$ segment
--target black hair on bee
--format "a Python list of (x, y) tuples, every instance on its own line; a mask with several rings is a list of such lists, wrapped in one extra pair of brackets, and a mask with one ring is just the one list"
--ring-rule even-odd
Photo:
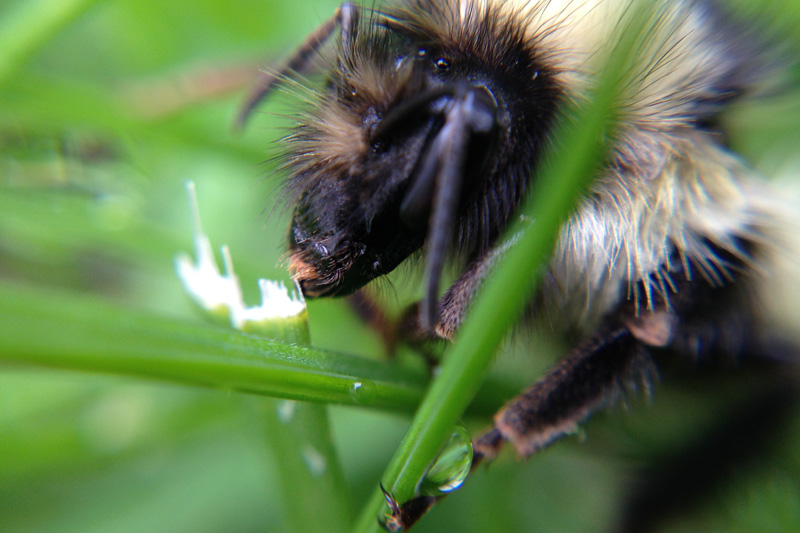
[[(629, 0), (396, 0), (367, 9), (346, 2), (279, 72), (266, 78), (242, 110), (241, 121), (281, 78), (308, 70), (322, 58), (330, 64), (325, 83), (286, 140), (287, 189), (293, 208), (288, 259), (295, 279), (307, 298), (347, 295), (389, 272), (417, 251), (424, 251), (425, 293), (415, 325), (421, 332), (452, 340), (474, 295), (504, 252), (497, 242), (530, 189), (545, 150), (550, 147), (556, 117), (564, 107), (587, 99), (633, 1)], [(585, 337), (559, 365), (498, 413), (493, 428), (474, 443), (478, 459), (492, 457), (507, 440), (525, 457), (571, 432), (594, 412), (614, 402), (626, 389), (647, 386), (656, 370), (655, 357), (681, 357), (699, 361), (734, 360), (766, 353), (764, 334), (753, 306), (755, 279), (774, 240), (780, 211), (750, 170), (725, 144), (719, 118), (734, 101), (759, 90), (775, 66), (761, 41), (735, 22), (712, 0), (654, 0), (635, 67), (627, 73), (617, 112), (622, 121), (595, 179), (560, 231), (543, 283), (531, 299), (532, 313)], [(461, 267), (461, 275), (440, 298), (441, 273), (448, 257)]]
[[(451, 249), (472, 260), (489, 249), (509, 220), (526, 191), (533, 162), (546, 143), (547, 128), (557, 110), (562, 91), (540, 55), (531, 45), (524, 28), (510, 15), (476, 4), (464, 14), (474, 21), (463, 25), (453, 24), (458, 6), (451, 3), (420, 2), (369, 14), (362, 23), (346, 29), (328, 85), (309, 120), (301, 124), (290, 138), (288, 159), (293, 178), (289, 186), (297, 197), (292, 227), (291, 266), (306, 296), (337, 296), (351, 293), (372, 279), (389, 272), (426, 242), (427, 295), (423, 308), (423, 325), (432, 326), (437, 322), (436, 304), (439, 280), (446, 255)], [(355, 9), (347, 4), (339, 12)]]

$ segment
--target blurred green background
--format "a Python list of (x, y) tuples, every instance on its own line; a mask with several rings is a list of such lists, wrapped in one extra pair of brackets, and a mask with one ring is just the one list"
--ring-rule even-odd
[[(184, 181), (195, 180), (206, 232), (215, 245), (228, 243), (248, 301), (256, 303), (256, 277), (288, 279), (280, 264), (288, 216), (274, 205), (280, 179), (271, 160), (291, 109), (289, 96), (280, 96), (258, 111), (243, 134), (233, 134), (230, 125), (258, 67), (274, 64), (338, 6), (334, 1), (247, 0), (179, 2), (144, 0), (7, 0), (0, 4), (0, 321), (9, 321), (3, 293), (44, 302), (52, 295), (54, 317), (67, 325), (72, 318), (57, 306), (62, 298), (85, 297), (151, 316), (204, 324), (174, 275), (173, 257), (192, 246)], [(265, 413), (275, 406), (258, 396), (116, 376), (50, 369), (0, 360), (0, 531), (284, 531), (309, 527), (291, 516), (304, 513), (313, 520), (320, 501), (287, 503), (286, 485), (278, 481), (284, 451)], [(571, 439), (523, 464), (508, 452), (441, 504), (418, 527), (418, 531), (605, 531), (611, 527), (638, 468), (693, 435), (741, 397), (748, 378), (733, 375), (722, 381), (702, 378), (656, 388), (652, 401), (631, 398), (629, 408), (595, 417), (583, 438)], [(669, 525), (670, 531), (800, 531), (800, 417), (796, 417), (758, 460), (735, 472), (700, 505)], [(349, 506), (345, 513), (355, 516), (402, 438), (409, 415), (341, 405), (330, 409), (331, 443), (345, 476), (333, 485), (348, 496), (329, 495), (331, 504)], [(789, 195), (797, 192), (800, 93), (796, 68), (788, 74), (786, 95), (741, 107), (729, 118), (733, 145)], [(313, 345), (381, 360), (384, 351), (378, 338), (340, 301), (322, 301), (310, 306)], [(524, 339), (503, 350), (493, 374), (511, 390), (522, 387), (552, 363), (556, 349), (531, 358)], [(789, 0), (775, 3), (762, 19), (794, 58), (800, 44), (791, 30), (800, 22), (800, 8)], [(775, 297), (785, 328), (797, 327), (797, 288), (785, 284)], [(414, 300), (403, 288), (409, 276), (400, 272), (383, 292), (394, 309)], [(465, 421), (476, 432), (489, 420), (485, 414)], [(15, 343), (14, 332), (4, 327), (0, 344)], [(316, 531), (335, 530), (321, 515)], [(96, 315), (97, 336), (103, 336), (104, 315)], [(401, 354), (403, 364), (417, 365), (412, 355)]]

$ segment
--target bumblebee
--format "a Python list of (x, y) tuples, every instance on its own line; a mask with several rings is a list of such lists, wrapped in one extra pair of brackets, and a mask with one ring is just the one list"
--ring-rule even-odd
[[(241, 120), (283, 79), (327, 62), (326, 80), (285, 141), (286, 193), (293, 210), (289, 241), (289, 266), (306, 298), (345, 296), (391, 271), (420, 250), (423, 254), (425, 293), (411, 322), (412, 334), (452, 340), (480, 287), (505, 252), (500, 240), (532, 186), (562, 109), (588, 100), (633, 3), (629, 0), (397, 0), (368, 9), (346, 2), (280, 70), (267, 76), (245, 104)], [(574, 431), (596, 411), (614, 403), (627, 389), (650, 383), (662, 358), (709, 362), (739, 361), (776, 353), (756, 306), (759, 282), (786, 227), (780, 207), (753, 172), (728, 146), (720, 118), (733, 103), (762, 90), (778, 67), (765, 43), (710, 0), (653, 0), (634, 68), (626, 72), (616, 114), (621, 121), (590, 187), (561, 228), (541, 284), (530, 298), (531, 315), (555, 326), (575, 346), (558, 365), (499, 412), (491, 429), (475, 441), (476, 457), (492, 458), (506, 441), (524, 458)], [(441, 291), (443, 269), (449, 260), (461, 273), (452, 285)]]

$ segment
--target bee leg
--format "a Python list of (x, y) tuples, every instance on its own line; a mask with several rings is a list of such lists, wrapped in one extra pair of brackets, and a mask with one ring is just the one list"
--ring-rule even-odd
[(433, 330), (425, 328), (421, 319), (421, 302), (417, 302), (407, 307), (397, 320), (390, 319), (383, 311), (381, 306), (363, 290), (348, 297), (348, 301), (360, 318), (369, 326), (376, 330), (383, 340), (389, 354), (393, 354), (400, 343), (409, 346), (423, 357), (431, 370), (438, 366), (440, 359), (440, 351), (436, 345), (443, 339), (453, 340), (454, 335), (463, 320), (468, 305), (495, 263), (502, 255), (503, 249), (490, 249), (469, 265), (458, 279), (446, 292), (438, 303), (438, 321)]
[(385, 500), (390, 511), (385, 517), (379, 520), (379, 524), (387, 531), (391, 532), (406, 531), (412, 527), (419, 519), (427, 513), (430, 509), (440, 498), (429, 496), (420, 496), (406, 502), (401, 505), (385, 488), (381, 483), (380, 488), (384, 495)]
[(510, 441), (521, 457), (528, 457), (562, 437), (576, 432), (580, 423), (585, 422), (593, 413), (614, 403), (629, 389), (647, 388), (657, 370), (646, 347), (625, 324), (620, 324), (602, 327), (596, 334), (577, 346), (567, 357), (531, 387), (505, 405), (495, 416), (495, 427), (477, 439), (475, 445), (479, 459), (491, 459), (501, 448), (504, 440)]
[(399, 341), (398, 336), (398, 323), (387, 315), (382, 305), (371, 295), (364, 290), (360, 290), (348, 296), (346, 300), (349, 305), (363, 323), (376, 332), (380, 337), (386, 349), (387, 354), (390, 358), (394, 356)]
[(469, 264), (465, 270), (446, 292), (439, 302), (439, 318), (434, 329), (435, 336), (453, 341), (456, 332), (463, 321), (470, 303), (478, 292), (487, 276), (492, 270), (494, 266), (507, 250), (508, 245), (489, 249)]
[(432, 330), (424, 327), (421, 317), (422, 302), (418, 302), (407, 307), (394, 327), (392, 341), (396, 344), (401, 342), (409, 346), (423, 356), (431, 369), (438, 367), (440, 356), (436, 344), (443, 339), (452, 341), (456, 331), (462, 322), (468, 306), (492, 267), (501, 256), (503, 251), (491, 249), (469, 264), (463, 273), (438, 302), (438, 321)]
[(473, 460), (471, 466), (471, 471), (473, 471), (484, 461), (491, 461), (500, 453), (506, 441), (504, 437), (496, 427), (493, 426), (481, 435), (473, 440)]
[(387, 348), (394, 349), (398, 343), (404, 343), (419, 351), (433, 362), (438, 364), (438, 357), (434, 357), (430, 348), (433, 343), (443, 339), (452, 340), (463, 319), (469, 303), (493, 265), (500, 256), (500, 252), (491, 249), (469, 265), (465, 271), (449, 289), (438, 303), (438, 321), (432, 330), (424, 327), (421, 318), (421, 302), (417, 302), (407, 307), (397, 321), (393, 322), (382, 313), (378, 304), (362, 291), (348, 297), (356, 312), (366, 323), (376, 329), (387, 344)]
[(362, 290), (347, 297), (347, 302), (362, 322), (379, 335), (389, 358), (393, 358), (399, 345), (404, 343), (422, 356), (431, 373), (439, 365), (440, 357), (436, 345), (441, 339), (430, 334), (422, 332), (416, 325), (418, 321), (418, 304), (414, 304), (405, 310), (401, 317), (396, 319), (387, 315), (382, 305), (366, 291)]

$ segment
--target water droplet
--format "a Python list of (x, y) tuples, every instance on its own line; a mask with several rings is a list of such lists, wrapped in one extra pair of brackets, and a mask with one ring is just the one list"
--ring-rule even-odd
[(419, 490), (420, 494), (428, 496), (439, 496), (457, 489), (462, 485), (470, 472), (473, 455), (472, 439), (465, 427), (458, 425), (448, 443), (444, 446), (423, 478)]
[(372, 403), (376, 395), (376, 385), (370, 380), (364, 379), (362, 380), (354, 381), (351, 386), (350, 391), (350, 395), (354, 402), (360, 405), (366, 405)]

